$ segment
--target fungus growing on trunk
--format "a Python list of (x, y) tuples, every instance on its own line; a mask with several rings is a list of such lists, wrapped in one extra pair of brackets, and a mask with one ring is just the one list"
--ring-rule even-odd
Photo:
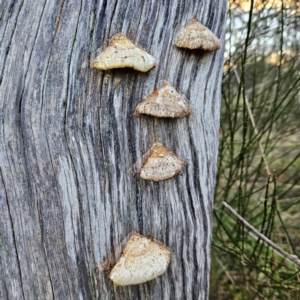
[(153, 93), (140, 103), (137, 106), (135, 111), (137, 115), (142, 114), (150, 115), (151, 116), (161, 118), (179, 118), (187, 116), (191, 113), (191, 110), (188, 102), (186, 98), (177, 92), (175, 88), (168, 83), (164, 83), (160, 88), (153, 91)]
[(165, 147), (159, 142), (155, 142), (151, 148), (150, 155), (147, 161), (141, 170), (140, 177), (147, 180), (158, 181), (166, 180), (171, 178), (180, 173), (184, 166), (184, 162), (173, 153)]
[(130, 238), (120, 258), (112, 270), (109, 276), (112, 281), (117, 285), (122, 286), (140, 284), (156, 278), (161, 275), (166, 271), (170, 261), (171, 253), (167, 247), (161, 243), (155, 242), (153, 240), (138, 233), (134, 233)]
[(138, 71), (144, 72), (148, 71), (156, 66), (156, 61), (154, 57), (145, 51), (138, 47), (130, 41), (125, 34), (121, 33), (114, 35), (110, 41), (109, 46), (94, 60), (93, 67), (97, 69), (104, 70), (119, 68), (132, 68)]
[(206, 27), (196, 20), (192, 19), (185, 28), (181, 30), (179, 34), (175, 43), (176, 46), (181, 48), (196, 49), (201, 49), (207, 51), (213, 51), (217, 50), (221, 47), (220, 40)]

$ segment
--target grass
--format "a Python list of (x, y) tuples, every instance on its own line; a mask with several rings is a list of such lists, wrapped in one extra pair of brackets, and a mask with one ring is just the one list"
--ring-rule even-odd
[(297, 26), (299, 22), (300, 10), (299, 2), (262, 1), (259, 6), (253, 1), (249, 1), (248, 10), (244, 11), (236, 0), (230, 6), (228, 28), (226, 40), (227, 49), (224, 69), (218, 170), (216, 186), (211, 274), (211, 299), (300, 299), (300, 274), (296, 266), (276, 252), (250, 231), (223, 206), (223, 200), (231, 205), (238, 213), (263, 234), (287, 252), (300, 257), (300, 211), (299, 207), (300, 199), (300, 99), (299, 36)]

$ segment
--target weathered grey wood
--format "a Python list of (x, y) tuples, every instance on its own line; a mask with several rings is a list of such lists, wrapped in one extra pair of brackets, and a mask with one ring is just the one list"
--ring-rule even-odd
[[(180, 29), (194, 16), (223, 40), (226, 15), (226, 1), (200, 0), (135, 1), (131, 0), (92, 1), (0, 0), (0, 237), (0, 299), (208, 299), (208, 292), (211, 239), (211, 221), (218, 141), (220, 90), (224, 48), (214, 53), (193, 52), (172, 46)], [(138, 286), (114, 287), (108, 276), (108, 271), (99, 271), (99, 265), (132, 230), (161, 240), (171, 248), (173, 256), (167, 273), (155, 280)], [(97, 50), (106, 39), (120, 31), (157, 58), (158, 64), (156, 68), (145, 74), (130, 70), (100, 71), (90, 68)], [(134, 108), (161, 80), (166, 80), (183, 92), (191, 101), (193, 114), (187, 118), (172, 120), (159, 120), (149, 117), (133, 117)], [(181, 175), (165, 182), (155, 183), (141, 180), (132, 167), (157, 139), (186, 161), (186, 166)]]

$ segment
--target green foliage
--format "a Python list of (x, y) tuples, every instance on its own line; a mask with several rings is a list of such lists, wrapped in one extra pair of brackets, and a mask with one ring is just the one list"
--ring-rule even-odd
[(300, 144), (300, 88), (299, 47), (300, 43), (299, 28), (300, 4), (295, 1), (288, 4), (283, 2), (265, 1), (258, 7), (252, 0), (250, 10), (245, 12), (236, 2), (229, 10), (223, 85), (219, 154), (216, 186), (211, 274), (211, 299), (300, 299), (300, 273), (295, 265), (280, 255), (253, 233), (232, 215), (222, 204), (224, 200), (233, 207), (238, 213), (263, 234), (287, 252), (300, 257)]

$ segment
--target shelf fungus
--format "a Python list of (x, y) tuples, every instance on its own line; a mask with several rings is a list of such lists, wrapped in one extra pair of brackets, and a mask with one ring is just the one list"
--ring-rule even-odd
[(153, 92), (153, 93), (140, 103), (137, 106), (135, 111), (137, 115), (144, 114), (159, 118), (179, 118), (187, 116), (191, 113), (191, 110), (188, 102), (186, 98), (178, 93), (174, 87), (167, 83), (164, 83), (161, 87)]
[(184, 166), (184, 162), (173, 153), (165, 147), (159, 142), (155, 142), (150, 150), (150, 154), (147, 161), (141, 170), (140, 177), (146, 180), (159, 181), (170, 179), (181, 172)]
[(109, 46), (94, 60), (93, 67), (97, 69), (104, 70), (119, 68), (132, 68), (138, 71), (144, 72), (148, 71), (156, 66), (156, 61), (154, 57), (145, 51), (138, 47), (130, 41), (125, 34), (121, 33), (114, 35), (110, 41)]
[(206, 27), (196, 20), (192, 19), (184, 29), (180, 31), (180, 32), (175, 43), (176, 46), (181, 48), (196, 49), (201, 49), (207, 51), (213, 51), (217, 50), (221, 47), (220, 40)]
[(170, 261), (171, 254), (168, 248), (161, 243), (154, 242), (153, 240), (138, 233), (134, 233), (130, 238), (120, 258), (112, 270), (109, 276), (112, 281), (117, 285), (122, 286), (140, 284), (151, 280), (161, 275), (166, 271)]

